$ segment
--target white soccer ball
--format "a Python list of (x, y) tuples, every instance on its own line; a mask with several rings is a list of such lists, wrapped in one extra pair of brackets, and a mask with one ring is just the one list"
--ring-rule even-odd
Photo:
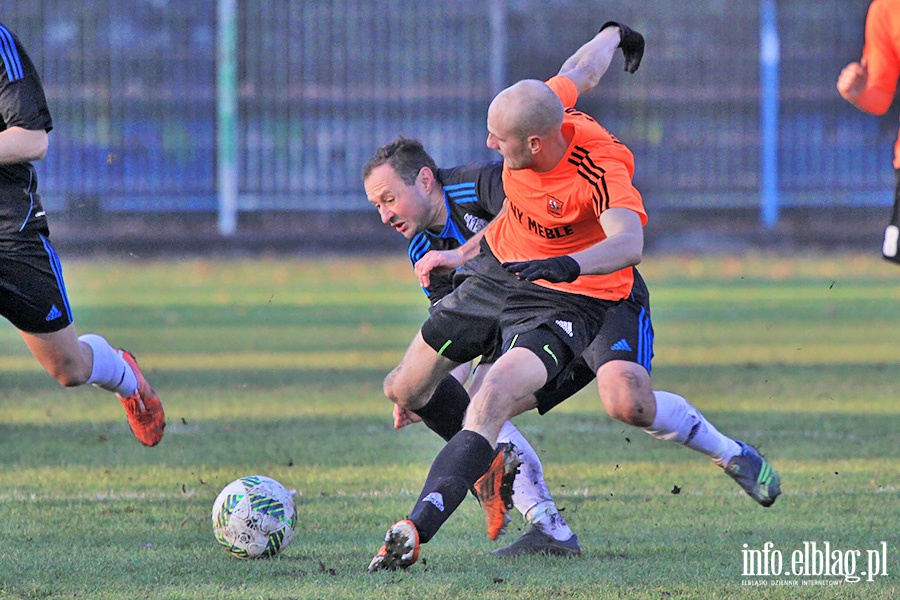
[(234, 556), (241, 558), (257, 558), (274, 556), (289, 545), (293, 538), (296, 521), (295, 504), (293, 498), (294, 490), (288, 490), (276, 480), (261, 475), (251, 475), (232, 481), (220, 493), (213, 504), (212, 519), (216, 540)]

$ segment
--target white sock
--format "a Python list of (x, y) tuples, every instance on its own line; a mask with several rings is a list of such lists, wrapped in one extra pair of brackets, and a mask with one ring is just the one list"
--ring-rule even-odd
[(545, 533), (562, 542), (569, 539), (574, 535), (559, 512), (544, 480), (541, 462), (532, 446), (511, 422), (507, 421), (503, 426), (498, 436), (498, 443), (511, 442), (517, 450), (522, 461), (522, 465), (513, 485), (513, 501), (515, 506), (523, 515), (528, 522), (532, 523)]
[(675, 442), (702, 453), (712, 458), (719, 466), (724, 467), (732, 457), (740, 453), (740, 447), (734, 440), (722, 434), (694, 407), (684, 398), (675, 394), (663, 391), (654, 391), (657, 408), (653, 425), (643, 430), (659, 439)]
[(136, 392), (138, 384), (137, 379), (132, 369), (116, 351), (103, 337), (93, 334), (86, 334), (79, 337), (79, 341), (86, 344), (92, 349), (93, 355), (92, 373), (88, 382), (102, 389), (113, 392), (122, 397), (126, 398), (131, 396)]
[(572, 538), (574, 534), (553, 502), (537, 504), (529, 510), (525, 517), (527, 521), (533, 524), (544, 533), (559, 541), (566, 541)]

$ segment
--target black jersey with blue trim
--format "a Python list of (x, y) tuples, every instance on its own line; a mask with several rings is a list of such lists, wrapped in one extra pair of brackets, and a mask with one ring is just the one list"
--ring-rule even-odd
[[(442, 231), (424, 230), (411, 239), (408, 248), (409, 258), (414, 266), (428, 251), (452, 250), (460, 246), (486, 226), (501, 210), (505, 197), (502, 182), (502, 162), (492, 161), (463, 165), (447, 169), (439, 169), (436, 175), (443, 188), (447, 217)], [(433, 305), (453, 290), (453, 275), (431, 275), (429, 287), (422, 289)]]
[[(52, 120), (40, 78), (32, 62), (16, 36), (0, 23), (0, 132), (15, 127), (31, 130), (44, 130), (49, 132), (53, 127)], [(8, 237), (26, 229), (46, 230), (46, 220), (37, 190), (37, 176), (33, 165), (29, 162), (0, 165), (0, 237)]]

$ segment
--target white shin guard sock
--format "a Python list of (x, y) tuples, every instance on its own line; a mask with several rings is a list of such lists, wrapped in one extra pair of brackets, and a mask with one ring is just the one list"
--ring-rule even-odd
[(86, 334), (79, 337), (79, 341), (86, 344), (92, 349), (93, 357), (92, 372), (88, 383), (126, 398), (134, 394), (138, 385), (136, 377), (132, 369), (108, 342), (101, 336), (94, 334)]
[(734, 440), (722, 434), (694, 407), (684, 398), (675, 394), (663, 391), (654, 391), (657, 408), (653, 425), (643, 430), (659, 439), (675, 442), (709, 456), (720, 466), (724, 467), (731, 458), (740, 453), (740, 447)]
[(534, 524), (542, 531), (558, 540), (569, 540), (573, 533), (560, 514), (544, 480), (542, 465), (535, 451), (531, 445), (511, 422), (507, 421), (503, 426), (498, 436), (498, 443), (511, 442), (518, 451), (522, 464), (513, 486), (513, 501), (516, 508), (520, 511), (527, 521)]

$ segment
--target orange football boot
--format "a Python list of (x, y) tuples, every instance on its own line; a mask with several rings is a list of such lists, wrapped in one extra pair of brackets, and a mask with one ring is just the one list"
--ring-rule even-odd
[(131, 430), (140, 442), (147, 446), (155, 446), (161, 441), (166, 424), (164, 412), (161, 402), (151, 386), (143, 376), (134, 356), (130, 352), (120, 349), (117, 351), (133, 370), (138, 382), (138, 387), (134, 394), (127, 398), (119, 396), (120, 401), (125, 408)]
[(522, 462), (512, 443), (498, 444), (498, 450), (488, 470), (474, 485), (474, 491), (485, 513), (487, 530), (489, 539), (494, 540), (506, 531), (506, 527), (511, 520), (509, 510), (513, 508), (513, 484)]
[(370, 573), (379, 570), (394, 570), (407, 568), (416, 562), (419, 556), (420, 548), (418, 531), (414, 523), (408, 520), (401, 520), (393, 525), (388, 531), (385, 537), (384, 543), (370, 563), (368, 569)]

